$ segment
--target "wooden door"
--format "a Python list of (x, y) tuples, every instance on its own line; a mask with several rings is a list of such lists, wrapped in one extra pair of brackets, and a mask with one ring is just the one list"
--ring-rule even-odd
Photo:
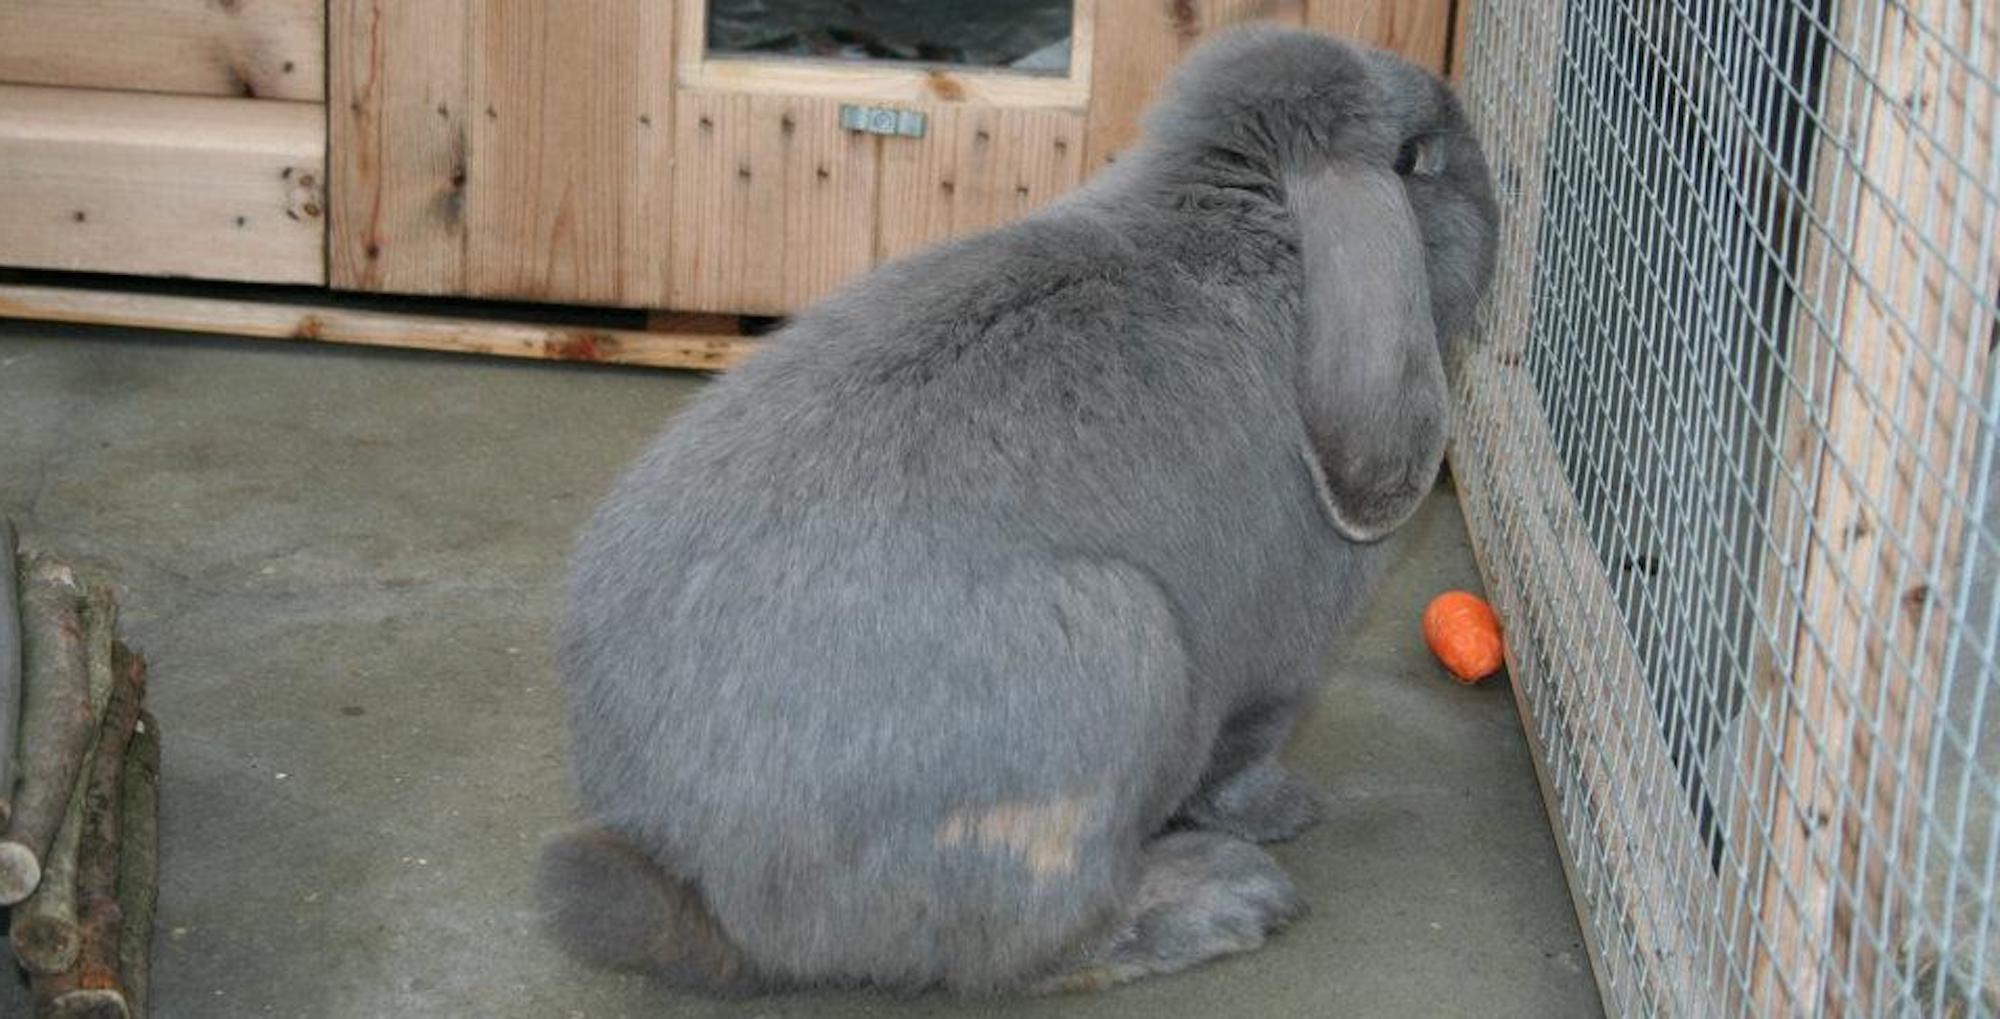
[[(1309, 24), (1398, 50), (1431, 67), (1446, 65), (1452, 0), (1070, 0), (1067, 65), (1045, 73), (933, 63), (749, 57), (711, 52), (707, 0), (331, 0), (329, 77), (332, 154), (331, 278), (340, 288), (765, 314), (787, 314), (886, 259), (1016, 218), (1069, 189), (1133, 139), (1138, 115), (1180, 58), (1209, 30), (1254, 17)], [(842, 126), (843, 106), (922, 115), (922, 132), (877, 134)]]
[[(881, 60), (749, 58), (718, 53), (707, 38), (707, 2), (692, 0), (681, 8), (676, 132), (675, 225), (670, 265), (677, 308), (778, 313), (795, 308), (881, 261), (1015, 218), (1074, 186), (1082, 176), (1097, 14), (1104, 0), (1070, 0), (1067, 70), (1051, 73)], [(842, 108), (921, 115), (900, 118), (908, 134), (877, 134), (842, 126)]]

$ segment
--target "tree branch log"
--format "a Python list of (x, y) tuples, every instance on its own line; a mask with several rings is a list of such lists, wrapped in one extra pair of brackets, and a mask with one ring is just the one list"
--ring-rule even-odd
[(0, 518), (0, 831), (4, 831), (11, 820), (15, 788), (22, 691), (22, 652), (19, 590), (21, 573), (16, 533), (11, 520)]
[(119, 937), (118, 962), (130, 1015), (143, 1019), (147, 1014), (151, 955), (158, 876), (158, 788), (160, 765), (160, 735), (157, 720), (142, 710), (126, 755), (121, 782), (121, 820), (118, 897), (123, 919)]
[(127, 749), (135, 729), (145, 686), (145, 661), (118, 642), (113, 651), (114, 684), (87, 782), (83, 827), (76, 870), (77, 903), (81, 919), (79, 948), (74, 965), (57, 975), (34, 975), (31, 983), (45, 1014), (55, 1016), (129, 1016), (129, 1008), (119, 970), (122, 916), (118, 893), (120, 862), (121, 785)]
[[(53, 974), (69, 969), (75, 961), (80, 944), (77, 867), (90, 776), (108, 729), (101, 725), (84, 755), (60, 828), (41, 864), (41, 878), (31, 896), (11, 910), (9, 936), (17, 959), (30, 973)], [(116, 670), (114, 659), (115, 604), (106, 585), (92, 585), (83, 604), (86, 662), (93, 711), (112, 700), (111, 690)]]
[(96, 729), (97, 715), (92, 702), (81, 609), (81, 591), (74, 571), (60, 560), (38, 555), (27, 566), (23, 585), (22, 610), (24, 695), (20, 724), (19, 780), (12, 818), (0, 840), (0, 905), (12, 905), (26, 899), (41, 881), (42, 865), (57, 834)]

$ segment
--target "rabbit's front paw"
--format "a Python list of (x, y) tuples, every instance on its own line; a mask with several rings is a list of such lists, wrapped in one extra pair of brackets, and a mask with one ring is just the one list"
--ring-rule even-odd
[(1324, 795), (1271, 760), (1252, 766), (1216, 788), (1204, 791), (1183, 810), (1187, 820), (1200, 827), (1225, 832), (1256, 842), (1267, 843), (1289, 840), (1323, 819), (1327, 809)]

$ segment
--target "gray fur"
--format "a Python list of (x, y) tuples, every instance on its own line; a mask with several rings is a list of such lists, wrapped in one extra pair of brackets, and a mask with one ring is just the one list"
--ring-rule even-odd
[(1097, 990), (1146, 976), (1175, 972), (1220, 956), (1253, 950), (1305, 911), (1291, 881), (1267, 852), (1240, 840), (1210, 832), (1181, 832), (1163, 836), (1146, 846), (1144, 874), (1128, 906), (1129, 918), (1073, 966), (1044, 981), (1036, 990), (1054, 993)]
[[(678, 888), (642, 955), (674, 981), (704, 987), (661, 933), (700, 909), (763, 986), (857, 982), (978, 992), (1033, 987), (1118, 944), (1126, 954), (1196, 962), (1281, 921), (1288, 908), (1222, 915), (1230, 880), (1173, 881), (1162, 860), (1270, 861), (1240, 838), (1159, 834), (1177, 817), (1251, 838), (1284, 838), (1316, 816), (1314, 798), (1270, 759), (1322, 673), (1338, 630), (1363, 604), (1380, 549), (1355, 542), (1393, 525), (1431, 479), (1445, 420), (1352, 413), (1442, 400), (1428, 367), (1438, 341), (1465, 327), (1490, 272), (1493, 214), (1483, 161), (1443, 85), (1406, 64), (1310, 33), (1263, 28), (1229, 32), (1190, 57), (1136, 149), (1078, 191), (1024, 221), (886, 266), (801, 314), (757, 355), (710, 387), (618, 484), (579, 543), (560, 658), (570, 693), (574, 775), (591, 822), (638, 847), (660, 870), (631, 900)], [(1325, 231), (1302, 214), (1401, 237), (1393, 265), (1424, 265), (1423, 280), (1351, 282)], [(1402, 164), (1405, 201), (1355, 209), (1292, 193), (1339, 174), (1380, 179)], [(544, 868), (548, 902), (617, 901), (621, 866)], [(587, 957), (630, 961), (600, 942), (633, 935), (621, 921), (598, 931), (558, 921), (556, 931)], [(1393, 317), (1417, 323), (1356, 334), (1356, 322)]]

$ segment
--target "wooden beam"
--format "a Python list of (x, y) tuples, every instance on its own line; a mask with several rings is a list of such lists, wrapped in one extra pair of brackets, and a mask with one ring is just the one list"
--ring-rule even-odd
[(457, 296), (466, 290), (465, 192), (469, 182), (471, 132), (466, 83), (467, 0), (425, 0), (422, 4), (329, 0), (329, 113), (331, 201), (328, 254), (330, 284), (343, 290)]
[(334, 196), (331, 248), (332, 280), (337, 288), (389, 293), (470, 296), (642, 308), (670, 304), (668, 266), (674, 160), (670, 5), (654, 0), (583, 0), (559, 5), (515, 0), (425, 0), (413, 3), (331, 0), (331, 113)]
[(0, 82), (181, 94), (319, 102), (325, 99), (325, 0), (65, 0), (0, 0)]
[(1826, 217), (1817, 260), (1828, 285), (1807, 293), (1810, 319), (1796, 334), (1789, 370), (1809, 387), (1787, 412), (1787, 466), (1804, 488), (1773, 509), (1786, 533), (1807, 521), (1791, 564), (1801, 581), (1790, 662), (1759, 671), (1751, 705), (1772, 730), (1746, 747), (1757, 799), (1769, 798), (1754, 948), (1751, 991), (1758, 1014), (1887, 1013), (1901, 960), (1878, 949), (1902, 950), (1904, 920), (1913, 909), (1911, 869), (1951, 627), (1948, 613), (1962, 592), (1966, 514), (1976, 463), (1979, 384), (1989, 371), (1992, 304), (2000, 275), (1984, 247), (2000, 229), (2000, 209), (1988, 190), (1997, 166), (1993, 80), (2000, 72), (2000, 10), (1942, 0), (1917, 0), (1894, 7), (1848, 2), (1837, 5), (1832, 35), (1860, 66), (1838, 69), (1832, 80), (1853, 82), (1821, 117), (1827, 137), (1815, 203)]
[(319, 104), (0, 85), (0, 264), (25, 267), (313, 284), (324, 283), (324, 110)]
[(711, 371), (726, 370), (755, 349), (756, 341), (740, 336), (515, 323), (476, 319), (351, 310), (332, 306), (0, 283), (0, 317), (104, 325), (275, 339), (308, 340), (373, 346), (404, 347), (538, 359), (597, 362)]

